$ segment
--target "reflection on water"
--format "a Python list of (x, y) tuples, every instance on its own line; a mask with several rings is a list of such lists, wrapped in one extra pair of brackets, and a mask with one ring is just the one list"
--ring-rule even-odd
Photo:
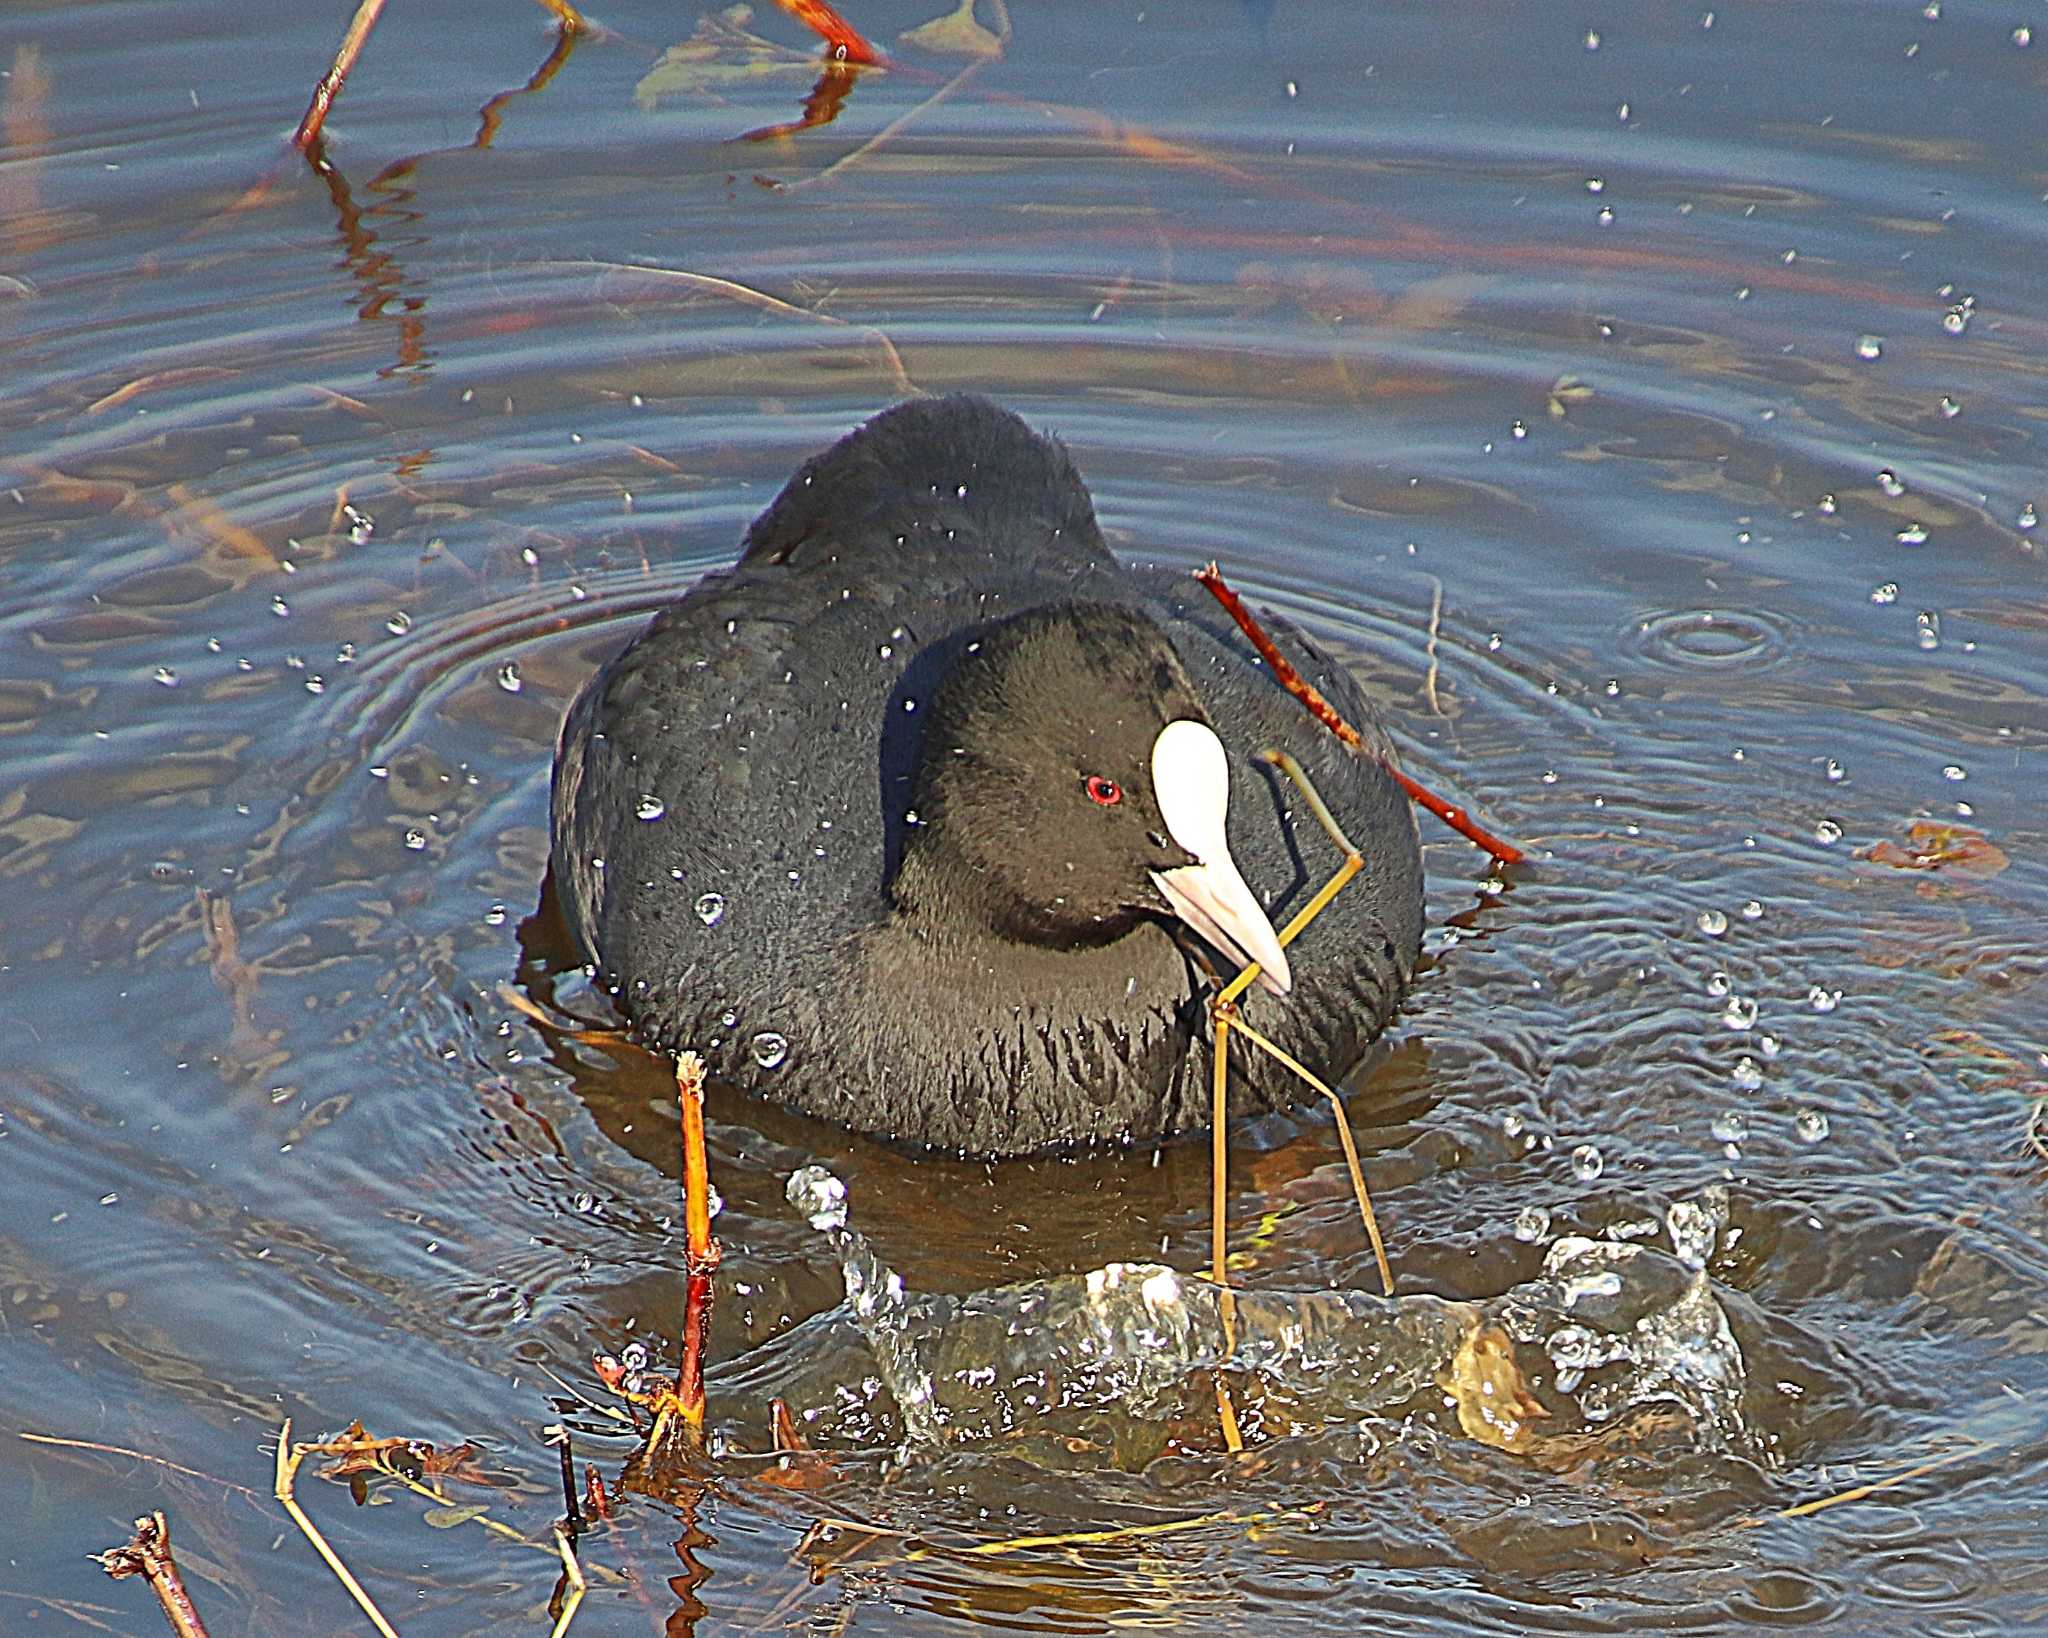
[[(1335, 1137), (1314, 1107), (1233, 1130), (1229, 1229), (1239, 1317), (1227, 1338), (1206, 1284), (1206, 1146), (983, 1166), (901, 1153), (714, 1090), (707, 1110), (725, 1256), (710, 1342), (718, 1458), (694, 1501), (637, 1498), (583, 1541), (601, 1627), (1045, 1628), (1614, 1630), (1672, 1621), (1954, 1632), (2038, 1626), (2045, 1200), (2027, 1123), (2048, 1091), (2042, 861), (2042, 189), (2019, 136), (2038, 123), (2040, 46), (1976, 6), (1388, 15), (1212, 10), (963, 12), (1000, 54), (907, 35), (942, 7), (869, 5), (856, 20), (895, 56), (809, 129), (733, 143), (821, 115), (814, 44), (783, 18), (617, 5), (589, 38), (430, 0), (388, 10), (311, 166), (278, 161), (337, 18), (268, 19), (183, 0), (126, 29), (102, 8), (32, 9), (0, 49), (0, 746), (0, 971), (16, 1042), (0, 1087), (0, 1343), (7, 1425), (104, 1446), (22, 1446), (0, 1472), (11, 1532), (8, 1627), (64, 1609), (123, 1631), (144, 1617), (84, 1559), (163, 1505), (216, 1632), (349, 1617), (311, 1553), (271, 1551), (267, 1440), (347, 1424), (490, 1447), (492, 1516), (539, 1540), (561, 1505), (553, 1420), (615, 1478), (635, 1440), (599, 1410), (588, 1356), (676, 1335), (681, 1298), (672, 1078), (613, 1036), (540, 894), (555, 724), (591, 668), (735, 543), (799, 458), (910, 391), (987, 390), (1069, 441), (1125, 556), (1223, 567), (1252, 600), (1303, 621), (1374, 689), (1414, 771), (1532, 850), (1501, 878), (1465, 843), (1431, 836), (1429, 962), (1384, 1049), (1344, 1084), (1399, 1283), (1382, 1302)], [(550, 1558), (308, 1485), (324, 1528), (411, 1634), (526, 1623), (557, 1574)], [(860, 1229), (819, 1236), (783, 1191), (807, 1165), (845, 1181)], [(797, 1484), (767, 1451), (777, 1395), (817, 1447)], [(1222, 1369), (1252, 1448), (1222, 1451), (1213, 1388)], [(1906, 1482), (1803, 1516), (1782, 1510), (1906, 1474)]]

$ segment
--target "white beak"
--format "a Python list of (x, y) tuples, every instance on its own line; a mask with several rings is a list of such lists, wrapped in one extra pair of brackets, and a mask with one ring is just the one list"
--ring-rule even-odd
[(1156, 739), (1151, 757), (1155, 797), (1173, 840), (1199, 862), (1150, 875), (1180, 918), (1215, 947), (1242, 964), (1258, 964), (1261, 982), (1271, 993), (1286, 995), (1292, 983), (1288, 962), (1271, 922), (1240, 874), (1228, 849), (1225, 828), (1229, 782), (1228, 759), (1220, 741), (1209, 727), (1189, 719), (1169, 723)]

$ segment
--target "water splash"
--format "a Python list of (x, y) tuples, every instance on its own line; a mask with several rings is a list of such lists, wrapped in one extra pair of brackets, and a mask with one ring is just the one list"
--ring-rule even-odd
[(1228, 1325), (1217, 1286), (1157, 1263), (1113, 1263), (1090, 1272), (953, 1296), (911, 1292), (849, 1223), (845, 1185), (816, 1164), (790, 1176), (787, 1198), (834, 1247), (846, 1291), (845, 1307), (806, 1323), (802, 1346), (773, 1344), (743, 1370), (747, 1398), (771, 1391), (808, 1408), (814, 1438), (875, 1428), (874, 1407), (848, 1385), (868, 1380), (894, 1400), (908, 1448), (958, 1448), (995, 1441), (1057, 1461), (1116, 1452), (1143, 1460), (1215, 1369), (1256, 1377), (1260, 1394), (1286, 1402), (1293, 1427), (1434, 1412), (1449, 1402), (1466, 1434), (1509, 1450), (1537, 1453), (1546, 1440), (1598, 1428), (1638, 1406), (1681, 1407), (1702, 1446), (1755, 1453), (1740, 1411), (1744, 1362), (1703, 1269), (1727, 1220), (1725, 1193), (1674, 1207), (1666, 1220), (1678, 1257), (1644, 1244), (1564, 1238), (1549, 1247), (1540, 1277), (1481, 1304), (1419, 1294), (1388, 1298), (1356, 1290), (1236, 1291)]

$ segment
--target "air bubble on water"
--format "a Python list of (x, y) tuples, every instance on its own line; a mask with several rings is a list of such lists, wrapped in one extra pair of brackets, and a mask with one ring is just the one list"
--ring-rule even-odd
[(1723, 911), (1709, 908), (1698, 912), (1697, 924), (1701, 933), (1709, 937), (1719, 937), (1725, 934), (1729, 925), (1728, 917)]
[(1602, 38), (1598, 30), (1588, 30), (1584, 36), (1584, 46), (1587, 51), (1597, 51), (1601, 46)]
[(1503, 1135), (1511, 1139), (1522, 1136), (1526, 1129), (1526, 1117), (1519, 1111), (1510, 1110), (1502, 1114), (1500, 1125)]
[(1951, 335), (1960, 335), (1965, 332), (1974, 313), (1974, 297), (1966, 296), (1962, 301), (1950, 307), (1943, 315), (1942, 328)]
[(1511, 438), (1519, 441), (1527, 438), (1527, 428), (1524, 422), (1518, 419), (1511, 424)]
[(791, 1174), (786, 1187), (786, 1195), (791, 1205), (806, 1217), (813, 1229), (823, 1232), (834, 1232), (845, 1228), (847, 1222), (846, 1191), (844, 1183), (823, 1167), (814, 1164), (802, 1167)]
[(701, 922), (708, 927), (716, 925), (725, 913), (728, 904), (724, 895), (714, 892), (706, 892), (695, 901), (694, 910)]
[(1575, 1178), (1582, 1183), (1591, 1183), (1600, 1177), (1604, 1168), (1604, 1162), (1600, 1149), (1595, 1145), (1588, 1143), (1575, 1146), (1570, 1157), (1570, 1166)]
[(1820, 1013), (1829, 1013), (1835, 1010), (1839, 1003), (1842, 992), (1838, 990), (1831, 991), (1819, 985), (1814, 985), (1809, 988), (1807, 999), (1813, 1011)]
[(1605, 184), (1603, 179), (1598, 177), (1587, 178), (1585, 186), (1589, 193), (1597, 194), (1603, 191)]
[(153, 676), (155, 681), (162, 686), (173, 688), (177, 686), (179, 680), (175, 671), (167, 666), (160, 666), (155, 669)]
[(2026, 25), (2021, 25), (2014, 28), (2011, 34), (2012, 43), (2016, 46), (2023, 49), (2031, 45), (2032, 36), (2030, 27)]
[(1622, 1290), (1622, 1277), (1612, 1269), (1566, 1277), (1556, 1284), (1561, 1308), (1569, 1310), (1586, 1298), (1618, 1297)]
[(1873, 604), (1888, 605), (1895, 603), (1899, 594), (1899, 585), (1895, 582), (1887, 582), (1874, 588), (1870, 594), (1870, 599)]
[[(1739, 1091), (1757, 1091), (1764, 1084), (1761, 1068), (1753, 1058), (1745, 1054), (1738, 1059), (1731, 1072), (1731, 1081)], [(1721, 1123), (1718, 1119), (1713, 1129), (1715, 1136), (1723, 1141), (1741, 1141), (1740, 1136), (1731, 1137), (1724, 1134), (1721, 1129)]]
[(1883, 493), (1890, 498), (1899, 498), (1905, 494), (1906, 487), (1894, 470), (1887, 467), (1880, 469), (1876, 476), (1876, 482)]
[(1841, 840), (1844, 834), (1843, 827), (1836, 821), (1830, 818), (1824, 818), (1816, 824), (1814, 835), (1817, 841), (1824, 846), (1830, 846)]
[(1755, 1024), (1758, 1014), (1758, 1004), (1755, 999), (1731, 994), (1724, 1004), (1722, 1019), (1725, 1027), (1732, 1031), (1746, 1031)]
[(1767, 1061), (1774, 1060), (1782, 1049), (1782, 1043), (1777, 1036), (1768, 1033), (1764, 1033), (1759, 1036), (1757, 1044), (1762, 1057)]
[(1600, 225), (1605, 226), (1612, 225), (1615, 219), (1615, 213), (1612, 207), (1607, 205), (1602, 205), (1596, 213), (1596, 222)]
[(1872, 334), (1866, 334), (1859, 337), (1855, 347), (1856, 356), (1867, 361), (1874, 361), (1882, 355), (1882, 337)]
[(573, 1195), (571, 1203), (573, 1211), (580, 1215), (591, 1215), (596, 1214), (598, 1203), (594, 1195), (586, 1191), (578, 1191)]
[(659, 820), (664, 817), (666, 811), (665, 804), (659, 797), (652, 794), (642, 794), (636, 806), (636, 815), (638, 819), (649, 822)]
[(1924, 651), (1931, 651), (1940, 647), (1940, 619), (1936, 611), (1921, 611), (1916, 617), (1916, 639), (1918, 647)]
[(2036, 507), (2032, 501), (2024, 504), (2016, 520), (2017, 527), (2022, 530), (2031, 530), (2038, 526), (2039, 516)]
[(1960, 782), (1967, 778), (1967, 772), (1962, 766), (1951, 764), (1943, 767), (1942, 772), (1944, 778), (1952, 782)]
[(1531, 1244), (1539, 1242), (1548, 1235), (1551, 1225), (1551, 1215), (1548, 1209), (1539, 1205), (1524, 1205), (1516, 1214), (1512, 1231), (1517, 1241)]
[(408, 827), (404, 833), (404, 845), (408, 850), (419, 851), (426, 849), (428, 838), (423, 831), (415, 827)]
[(1960, 414), (1962, 405), (1954, 396), (1944, 394), (1938, 401), (1939, 412), (1944, 419), (1954, 419)]
[(401, 610), (390, 615), (385, 622), (385, 628), (393, 636), (404, 636), (412, 630), (414, 622), (409, 613)]
[(1829, 1134), (1830, 1126), (1828, 1117), (1823, 1111), (1816, 1109), (1802, 1109), (1795, 1115), (1794, 1126), (1795, 1133), (1802, 1143), (1816, 1144), (1826, 1139)]
[(523, 680), (516, 661), (506, 661), (497, 671), (497, 683), (500, 688), (509, 693), (519, 693), (523, 687)]
[(1904, 529), (1896, 532), (1895, 539), (1899, 544), (1915, 546), (1925, 544), (1929, 537), (1926, 528), (1918, 522), (1914, 522)]
[(1764, 913), (1764, 908), (1760, 901), (1752, 899), (1746, 902), (1741, 908), (1741, 914), (1744, 919), (1753, 921), (1760, 919)]
[(1834, 516), (1838, 510), (1838, 503), (1834, 493), (1823, 493), (1817, 503), (1817, 509), (1823, 516)]
[(752, 1054), (757, 1064), (764, 1069), (774, 1069), (785, 1061), (788, 1051), (788, 1041), (782, 1034), (772, 1031), (763, 1031), (755, 1034), (751, 1041)]
[(1727, 973), (1717, 970), (1709, 975), (1706, 985), (1707, 993), (1714, 998), (1727, 995), (1731, 988), (1731, 981)]

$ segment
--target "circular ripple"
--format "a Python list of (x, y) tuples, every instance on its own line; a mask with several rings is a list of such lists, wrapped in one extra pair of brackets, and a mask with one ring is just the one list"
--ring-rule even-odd
[(1623, 641), (1631, 653), (1650, 664), (1678, 671), (1755, 671), (1780, 663), (1792, 650), (1792, 630), (1778, 617), (1750, 610), (1694, 609), (1667, 611), (1644, 616), (1633, 622)]

